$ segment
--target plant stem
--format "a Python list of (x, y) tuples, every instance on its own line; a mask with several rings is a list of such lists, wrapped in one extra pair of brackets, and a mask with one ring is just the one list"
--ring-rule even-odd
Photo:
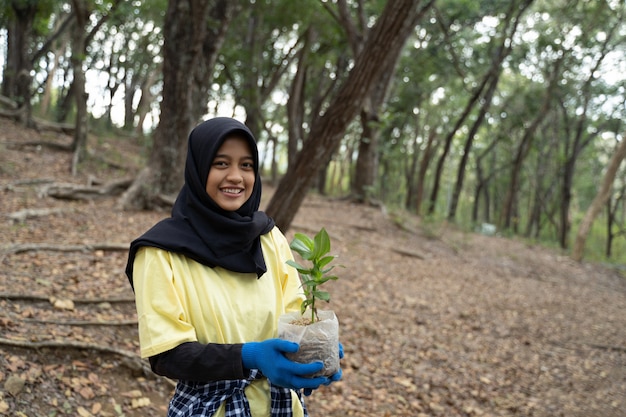
[[(312, 298), (311, 307), (311, 323), (315, 323), (315, 310), (316, 312), (315, 305), (315, 301), (316, 301), (315, 297)], [(316, 286), (313, 286), (313, 293), (316, 289)]]

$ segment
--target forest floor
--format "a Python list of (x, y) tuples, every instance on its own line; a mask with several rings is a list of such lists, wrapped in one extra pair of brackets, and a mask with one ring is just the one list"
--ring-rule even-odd
[[(297, 214), (287, 238), (299, 230), (311, 235), (324, 226), (333, 240), (332, 252), (339, 256), (341, 280), (329, 284), (333, 299), (329, 307), (339, 316), (341, 337), (345, 350), (343, 381), (321, 388), (306, 400), (312, 416), (457, 416), (624, 417), (626, 408), (626, 279), (624, 272), (604, 265), (574, 262), (560, 252), (520, 241), (464, 232), (445, 224), (423, 224), (416, 216), (390, 214), (378, 208), (310, 194)], [(21, 129), (9, 121), (0, 119), (0, 384), (0, 416), (163, 416), (173, 389), (170, 381), (152, 375), (138, 358), (138, 342), (133, 295), (124, 274), (127, 243), (165, 216), (165, 212), (119, 212), (114, 197), (92, 195), (91, 200), (75, 200), (50, 197), (71, 186), (87, 186), (132, 177), (141, 165), (143, 149), (128, 139), (90, 139), (90, 156), (76, 177), (69, 175), (71, 153), (33, 142), (70, 143), (70, 137)]]

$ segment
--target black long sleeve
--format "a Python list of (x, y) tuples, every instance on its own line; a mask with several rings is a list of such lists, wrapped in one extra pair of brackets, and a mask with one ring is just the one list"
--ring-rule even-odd
[(149, 358), (152, 370), (157, 374), (173, 379), (201, 382), (236, 379), (242, 379), (247, 377), (241, 359), (242, 344), (202, 344), (198, 342), (186, 342), (170, 350)]

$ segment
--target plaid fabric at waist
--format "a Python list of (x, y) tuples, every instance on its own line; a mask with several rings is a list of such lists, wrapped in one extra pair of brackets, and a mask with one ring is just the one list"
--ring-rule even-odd
[[(222, 403), (225, 403), (225, 417), (251, 417), (250, 407), (243, 390), (253, 381), (264, 376), (257, 370), (251, 370), (249, 378), (238, 380), (228, 380), (205, 383), (186, 381), (179, 381), (176, 387), (175, 394), (170, 402), (167, 417), (212, 417)], [(291, 390), (270, 384), (270, 394), (271, 400), (270, 409), (271, 417), (292, 417), (292, 401)], [(303, 404), (304, 416), (308, 417), (307, 411)], [(301, 395), (298, 391), (298, 396), (302, 402)]]

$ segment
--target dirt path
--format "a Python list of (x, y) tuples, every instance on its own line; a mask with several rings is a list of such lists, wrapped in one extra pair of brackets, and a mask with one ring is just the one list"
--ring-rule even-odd
[[(332, 237), (334, 253), (339, 255), (341, 281), (331, 283), (332, 305), (340, 320), (342, 339), (346, 352), (343, 381), (319, 390), (307, 400), (312, 416), (603, 416), (625, 416), (626, 393), (626, 277), (599, 265), (577, 264), (555, 252), (502, 238), (461, 233), (453, 229), (420, 224), (417, 219), (407, 217), (400, 228), (380, 209), (309, 196), (287, 236), (298, 230), (312, 235), (324, 225)], [(41, 137), (2, 120), (0, 134), (0, 234), (3, 238), (0, 265), (0, 416), (132, 416), (163, 415), (172, 386), (162, 378), (156, 379), (134, 357), (138, 350), (132, 294), (123, 275), (126, 253), (113, 248), (95, 249), (89, 245), (105, 242), (124, 245), (166, 214), (162, 213), (117, 213), (113, 199), (70, 201), (38, 197), (46, 183), (39, 180), (86, 184), (87, 176), (72, 178), (67, 172), (71, 155), (36, 147), (19, 148), (18, 144)], [(102, 180), (122, 178), (129, 173), (96, 162), (89, 171)], [(24, 209), (57, 209), (47, 215), (12, 221), (6, 216)], [(34, 250), (16, 244), (63, 244), (66, 251)], [(136, 155), (127, 153), (116, 156), (122, 164), (135, 167)], [(109, 155), (114, 146), (103, 143), (98, 150)], [(64, 141), (64, 137), (43, 137), (47, 140)], [(84, 251), (75, 250), (78, 245), (88, 245)]]

